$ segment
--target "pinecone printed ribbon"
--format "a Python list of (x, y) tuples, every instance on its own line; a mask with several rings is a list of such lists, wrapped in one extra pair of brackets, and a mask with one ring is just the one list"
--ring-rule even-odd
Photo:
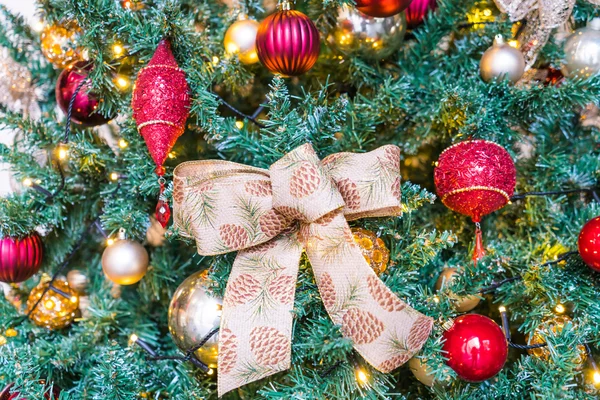
[(310, 144), (293, 150), (266, 170), (228, 162), (206, 160), (181, 164), (174, 170), (174, 224), (181, 234), (195, 239), (199, 254), (212, 255), (238, 251), (228, 282), (224, 298), (220, 331), (218, 388), (219, 396), (238, 387), (290, 368), (294, 295), (300, 258), (305, 250), (317, 277), (319, 292), (329, 315), (366, 361), (382, 372), (389, 372), (400, 366), (420, 350), (430, 333), (433, 320), (414, 310), (388, 289), (366, 262), (360, 250), (354, 243), (347, 221), (363, 218), (401, 215), (401, 207), (398, 190), (400, 175), (399, 166), (400, 150), (395, 146), (388, 145), (365, 154), (339, 153), (320, 160)]

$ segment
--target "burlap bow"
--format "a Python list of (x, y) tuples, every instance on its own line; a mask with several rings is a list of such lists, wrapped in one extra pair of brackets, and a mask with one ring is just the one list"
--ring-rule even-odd
[[(493, 0), (501, 12), (507, 13), (512, 22), (526, 20), (525, 27), (519, 36), (519, 40), (521, 43), (521, 50), (524, 54), (527, 65), (530, 66), (535, 62), (538, 50), (542, 48), (548, 40), (552, 30), (566, 23), (571, 14), (576, 1), (574, 0)], [(600, 0), (586, 0), (594, 5), (600, 5)]]
[(214, 255), (239, 250), (229, 278), (224, 298), (219, 340), (218, 375), (219, 396), (240, 386), (290, 368), (294, 296), (299, 262), (303, 249), (310, 260), (324, 305), (333, 321), (342, 326), (343, 335), (353, 340), (355, 349), (378, 370), (388, 372), (403, 364), (419, 350), (429, 335), (433, 321), (405, 304), (372, 271), (355, 243), (347, 221), (365, 217), (400, 215), (400, 149), (390, 144), (366, 154), (340, 153), (331, 155), (320, 162), (311, 145), (307, 144), (294, 150), (266, 170), (224, 161), (198, 161), (179, 164), (174, 173), (174, 220), (183, 235), (195, 238), (200, 255)]

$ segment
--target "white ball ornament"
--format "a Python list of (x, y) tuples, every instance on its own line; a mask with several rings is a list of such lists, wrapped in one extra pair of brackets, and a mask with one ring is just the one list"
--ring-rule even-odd
[(568, 39), (565, 44), (564, 50), (565, 56), (565, 63), (563, 69), (563, 73), (567, 76), (576, 76), (584, 78), (594, 75), (600, 72), (600, 18), (594, 18), (586, 27), (575, 31)]

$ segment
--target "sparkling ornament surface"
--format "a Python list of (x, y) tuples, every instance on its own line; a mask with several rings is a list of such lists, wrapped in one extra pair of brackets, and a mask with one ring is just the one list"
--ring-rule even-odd
[(352, 228), (354, 240), (360, 248), (366, 261), (378, 276), (379, 275), (384, 272), (387, 268), (389, 261), (390, 253), (382, 239), (377, 237), (377, 236), (374, 232), (360, 228)]
[(10, 283), (22, 282), (28, 279), (39, 271), (43, 257), (43, 247), (41, 238), (38, 234), (34, 233), (21, 239), (7, 237), (0, 240), (0, 281)]
[(508, 344), (502, 329), (490, 318), (476, 314), (464, 314), (455, 319), (453, 324), (443, 335), (444, 340), (443, 349), (448, 359), (447, 363), (458, 375), (461, 379), (471, 382), (480, 382), (495, 376), (503, 367), (507, 359), (508, 351)]
[(587, 27), (579, 29), (572, 34), (567, 41), (564, 48), (565, 60), (564, 70), (567, 76), (578, 76), (584, 78), (600, 73), (600, 18), (596, 18), (589, 22)]
[[(527, 336), (527, 344), (531, 345), (547, 343), (547, 337), (551, 332), (555, 336), (561, 332), (568, 323), (573, 324), (572, 320), (567, 315), (559, 315), (544, 321), (538, 326), (532, 334)], [(548, 346), (527, 350), (529, 354), (545, 361), (547, 361), (552, 357)], [(587, 360), (587, 354), (585, 346), (582, 344), (578, 344), (577, 347), (578, 353), (577, 357), (572, 361), (576, 364), (581, 365)]]
[(134, 241), (121, 238), (105, 249), (102, 258), (102, 268), (107, 278), (113, 282), (120, 285), (130, 285), (139, 282), (147, 272), (149, 261), (148, 253), (142, 245)]
[(133, 91), (132, 103), (133, 115), (139, 131), (146, 143), (149, 151), (157, 167), (157, 172), (165, 173), (162, 166), (177, 139), (184, 131), (190, 105), (189, 89), (184, 71), (179, 68), (171, 50), (170, 43), (163, 39), (159, 44), (153, 56), (148, 65), (140, 70)]
[(27, 314), (31, 311), (36, 302), (41, 298), (42, 299), (29, 317), (36, 325), (55, 330), (64, 328), (71, 324), (75, 317), (78, 310), (79, 302), (79, 298), (75, 290), (69, 287), (66, 281), (57, 280), (52, 283), (52, 287), (58, 289), (60, 293), (50, 288), (43, 296), (43, 293), (50, 283), (49, 279), (42, 279), (42, 281), (31, 291), (27, 301)]
[[(68, 115), (68, 108), (72, 97), (80, 83), (87, 78), (88, 73), (91, 68), (90, 64), (84, 61), (80, 61), (70, 66), (61, 72), (56, 85), (55, 92), (57, 103), (65, 115)], [(96, 94), (91, 91), (91, 83), (85, 83), (76, 95), (72, 110), (72, 115), (71, 120), (75, 123), (87, 126), (95, 126), (104, 124), (109, 120), (96, 111), (99, 105), (99, 100)]]
[(523, 75), (525, 71), (525, 60), (522, 53), (517, 49), (505, 43), (501, 35), (497, 35), (492, 46), (486, 50), (480, 61), (480, 74), (483, 80), (488, 82), (494, 79), (502, 79), (507, 78), (513, 83), (517, 82)]
[(437, 6), (436, 0), (412, 0), (409, 6), (405, 10), (407, 26), (412, 29), (413, 29), (422, 23), (423, 19), (427, 14), (429, 10), (435, 10)]
[(256, 40), (259, 24), (256, 20), (245, 19), (234, 22), (228, 29), (224, 38), (224, 46), (226, 51), (231, 54), (237, 54), (240, 61), (244, 64), (253, 64), (259, 61), (257, 52), (256, 51)]
[(369, 59), (381, 59), (389, 56), (398, 50), (402, 45), (406, 28), (405, 17), (403, 13), (387, 18), (377, 18), (366, 15), (349, 6), (341, 6), (338, 12), (337, 24), (334, 30), (328, 35), (327, 40), (331, 47), (335, 50), (347, 55), (356, 54)]
[[(479, 297), (475, 295), (459, 296), (449, 291), (448, 295), (455, 305), (456, 311), (461, 312), (467, 312), (473, 309), (478, 305), (480, 301)], [(435, 287), (438, 292), (452, 285), (453, 281), (460, 275), (456, 268), (445, 268), (440, 275), (436, 283)]]
[(89, 279), (86, 274), (79, 270), (74, 269), (67, 273), (67, 281), (70, 287), (74, 290), (79, 294), (84, 294), (89, 284)]
[[(171, 301), (168, 312), (169, 330), (177, 346), (184, 352), (198, 344), (209, 332), (220, 325), (222, 300), (213, 297), (208, 293), (207, 289), (210, 282), (205, 271), (195, 273), (183, 281), (176, 291)], [(214, 334), (204, 346), (195, 352), (198, 359), (212, 368), (217, 368), (218, 352), (218, 334)]]
[(78, 43), (78, 39), (81, 32), (80, 28), (73, 22), (63, 25), (61, 24), (49, 25), (43, 30), (40, 38), (41, 50), (45, 57), (57, 67), (61, 69), (65, 68), (74, 62), (80, 59), (80, 49)]
[(313, 22), (304, 14), (296, 10), (283, 9), (272, 14), (263, 20), (259, 27), (256, 39), (256, 46), (258, 57), (262, 64), (272, 72), (281, 74), (285, 76), (298, 76), (310, 70), (317, 61), (320, 51), (320, 42), (319, 33)]
[(405, 10), (410, 4), (412, 0), (356, 0), (356, 8), (363, 13), (369, 16), (383, 18), (395, 15)]
[(417, 380), (427, 386), (431, 387), (434, 385), (435, 379), (430, 368), (428, 367), (426, 363), (422, 362), (422, 359), (416, 357), (412, 357), (408, 362), (409, 368)]
[(471, 140), (458, 143), (446, 149), (440, 156), (434, 172), (434, 180), (437, 193), (445, 206), (464, 215), (470, 216), (475, 222), (479, 222), (481, 217), (499, 209), (508, 203), (514, 192), (516, 181), (516, 170), (510, 154), (502, 147), (492, 142), (481, 140)]
[(581, 230), (578, 239), (578, 249), (581, 257), (587, 266), (594, 270), (600, 272), (600, 215), (587, 222)]

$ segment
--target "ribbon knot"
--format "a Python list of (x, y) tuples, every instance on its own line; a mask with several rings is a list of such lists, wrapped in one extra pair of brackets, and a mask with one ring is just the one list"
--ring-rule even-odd
[[(400, 215), (400, 148), (390, 145), (363, 154), (337, 153), (320, 160), (310, 144), (306, 144), (293, 150), (266, 170), (224, 161), (201, 161), (182, 163), (174, 171), (174, 221), (181, 234), (195, 239), (200, 255), (212, 255), (239, 251), (232, 267), (224, 298), (219, 340), (218, 377), (219, 395), (290, 367), (294, 296), (300, 257), (304, 250), (310, 261), (324, 306), (334, 323), (341, 326), (343, 335), (353, 341), (354, 348), (376, 369), (387, 373), (409, 360), (422, 346), (431, 331), (433, 321), (405, 304), (375, 275), (356, 244), (347, 221), (359, 218)], [(291, 229), (295, 220), (300, 222), (298, 230)]]

